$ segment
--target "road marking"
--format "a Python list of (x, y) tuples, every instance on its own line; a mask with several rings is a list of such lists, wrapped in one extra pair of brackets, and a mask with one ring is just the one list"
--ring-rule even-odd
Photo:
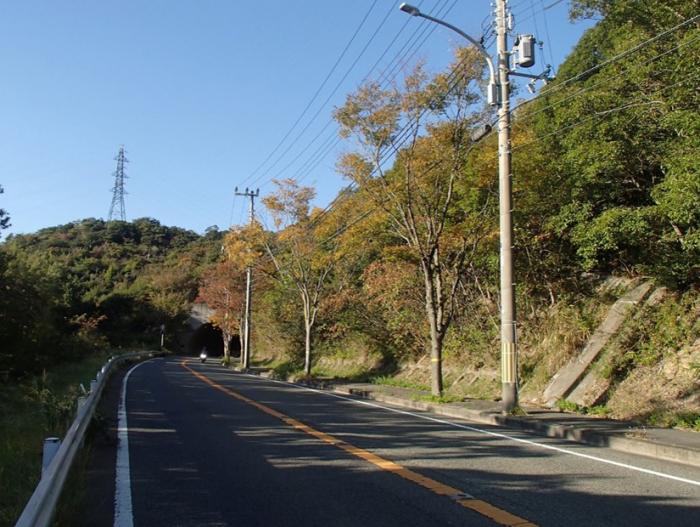
[(417, 484), (439, 495), (448, 497), (461, 506), (476, 512), (490, 519), (500, 525), (515, 527), (536, 527), (536, 524), (498, 508), (487, 502), (472, 497), (460, 490), (420, 474), (388, 459), (383, 458), (371, 452), (355, 446), (324, 432), (317, 430), (306, 424), (259, 402), (249, 398), (212, 380), (206, 376), (194, 370), (187, 365), (188, 360), (182, 360), (181, 365), (199, 379), (216, 389), (232, 397), (252, 406), (269, 415), (277, 418), (292, 427), (322, 441), (345, 451), (376, 466), (381, 469), (395, 474), (407, 480)]
[(123, 379), (118, 414), (118, 439), (116, 469), (114, 521), (114, 527), (133, 527), (133, 512), (131, 490), (128, 433), (128, 425), (126, 403), (126, 399), (127, 385), (129, 377), (134, 370), (145, 363), (156, 359), (151, 360), (139, 363), (130, 368)]
[[(700, 486), (700, 481), (685, 478), (632, 465), (570, 450), (564, 448), (546, 444), (480, 428), (453, 422), (433, 417), (428, 415), (415, 413), (349, 397), (288, 382), (271, 379), (263, 379), (266, 381), (285, 385), (345, 400), (353, 403), (377, 408), (396, 413), (410, 416), (466, 430), (525, 444), (539, 448), (555, 451), (564, 454), (578, 457), (634, 471), (696, 486)], [(250, 378), (260, 381), (260, 376), (245, 374)]]

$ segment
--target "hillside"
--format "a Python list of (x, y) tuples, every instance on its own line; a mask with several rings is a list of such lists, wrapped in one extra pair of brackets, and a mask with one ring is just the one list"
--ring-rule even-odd
[(106, 221), (90, 219), (45, 229), (30, 235), (10, 236), (0, 247), (0, 286), (4, 293), (0, 298), (0, 338), (3, 344), (0, 360), (0, 370), (14, 377), (43, 369), (63, 360), (75, 359), (99, 349), (140, 344), (154, 345), (158, 343), (161, 323), (172, 329), (177, 327), (196, 295), (201, 268), (218, 257), (222, 234), (213, 230), (203, 237), (184, 229), (162, 226), (156, 220), (144, 218), (129, 222)]

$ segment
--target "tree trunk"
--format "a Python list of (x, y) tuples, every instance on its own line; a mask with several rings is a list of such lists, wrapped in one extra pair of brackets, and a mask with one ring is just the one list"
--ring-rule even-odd
[(435, 295), (435, 287), (433, 273), (429, 263), (425, 262), (421, 266), (423, 271), (425, 284), (425, 307), (430, 329), (430, 348), (431, 370), (431, 395), (438, 397), (442, 396), (443, 389), (442, 366), (442, 354), (443, 336), (440, 330)]
[(310, 376), (311, 372), (311, 325), (309, 321), (305, 321), (305, 358), (304, 371), (306, 376)]
[(431, 323), (431, 348), (430, 352), (431, 362), (431, 394), (438, 397), (442, 397), (443, 388), (442, 365), (441, 354), (442, 356), (442, 339), (434, 330)]
[(224, 360), (226, 364), (228, 364), (230, 360), (230, 347), (229, 345), (231, 337), (227, 332), (223, 331), (222, 332), (223, 344), (223, 348)]

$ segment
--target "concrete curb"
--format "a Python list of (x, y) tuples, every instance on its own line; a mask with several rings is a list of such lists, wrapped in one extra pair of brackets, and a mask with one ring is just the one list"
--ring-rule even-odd
[(413, 400), (369, 390), (345, 387), (319, 387), (312, 384), (297, 383), (337, 393), (372, 400), (410, 409), (430, 412), (441, 416), (465, 419), (480, 423), (516, 429), (547, 437), (561, 439), (643, 456), (659, 460), (670, 461), (700, 468), (700, 435), (698, 439), (698, 448), (689, 448), (685, 446), (643, 438), (630, 437), (626, 435), (634, 433), (643, 434), (643, 430), (634, 430), (632, 424), (627, 432), (617, 430), (606, 433), (594, 429), (557, 423), (548, 423), (535, 417), (502, 415), (494, 412), (467, 408), (450, 403), (440, 404)]

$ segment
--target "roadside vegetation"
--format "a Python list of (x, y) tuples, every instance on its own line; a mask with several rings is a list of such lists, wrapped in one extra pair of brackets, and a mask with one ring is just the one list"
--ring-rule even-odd
[[(31, 235), (11, 236), (0, 245), (0, 525), (13, 525), (40, 478), (43, 439), (50, 436), (63, 437), (75, 414), (75, 405), (81, 382), (88, 390), (90, 380), (111, 354), (132, 349), (157, 348), (160, 344), (160, 325), (165, 323), (169, 338), (181, 326), (196, 295), (203, 270), (218, 258), (222, 235), (214, 228), (203, 237), (182, 229), (161, 226), (156, 220), (142, 219), (129, 223), (89, 219), (43, 230)], [(0, 229), (9, 223), (10, 215), (0, 210)]]
[(0, 525), (13, 525), (19, 516), (40, 479), (41, 471), (43, 440), (48, 437), (63, 437), (74, 418), (76, 409), (76, 399), (80, 392), (80, 383), (89, 389), (89, 382), (109, 357), (103, 352), (94, 354), (77, 362), (66, 363), (32, 376), (27, 376), (17, 383), (5, 384), (0, 392)]

